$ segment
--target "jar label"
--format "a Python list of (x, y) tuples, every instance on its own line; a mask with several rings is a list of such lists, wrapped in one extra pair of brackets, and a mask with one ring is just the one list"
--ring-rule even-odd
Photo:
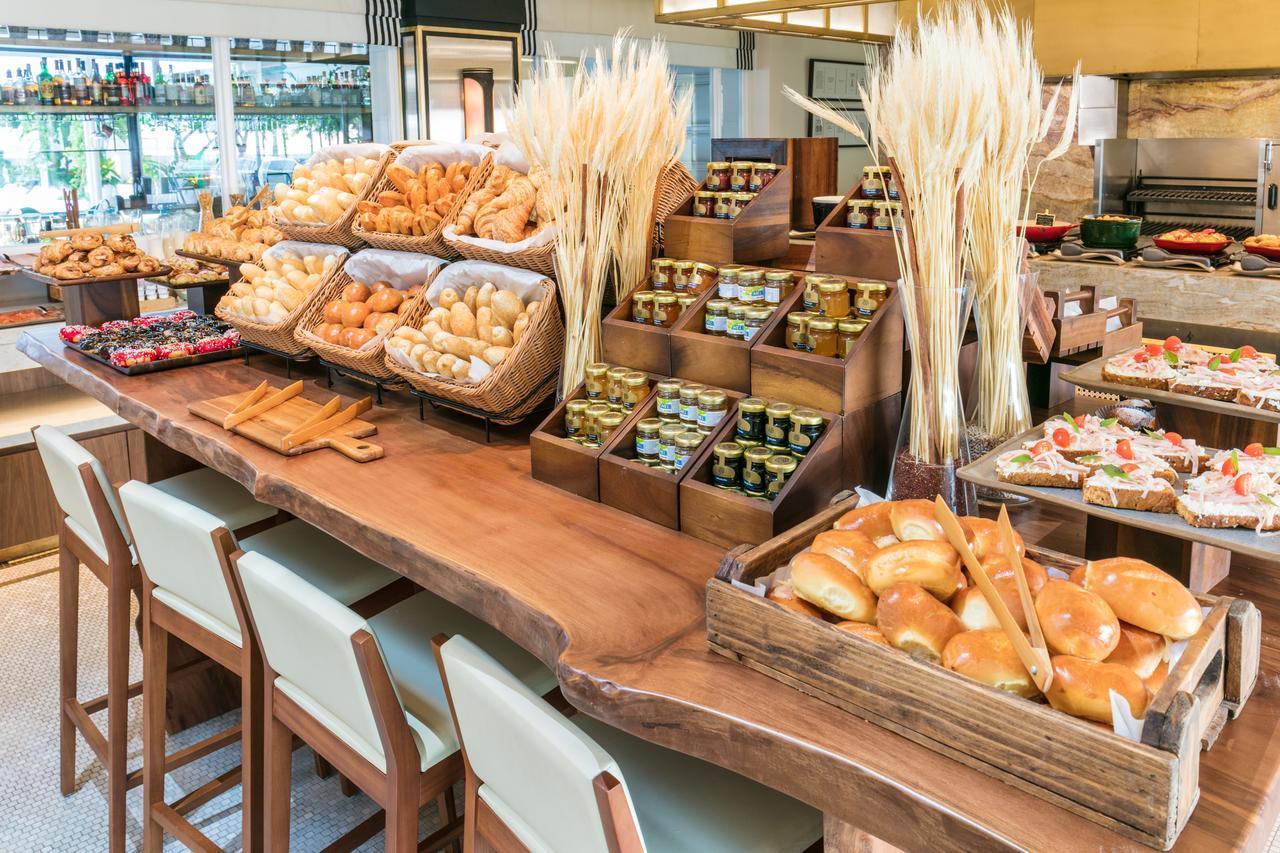
[(687, 422), (696, 422), (698, 414), (698, 409), (696, 403), (688, 404), (682, 402), (679, 409), (680, 415), (680, 419)]
[(740, 285), (739, 290), (738, 301), (748, 303), (764, 301), (765, 295), (765, 287), (761, 284), (753, 284), (751, 285)]
[(688, 448), (676, 448), (675, 452), (674, 461), (675, 468), (678, 472), (690, 461), (691, 454)]
[(699, 409), (697, 416), (697, 422), (700, 427), (712, 427), (719, 423), (723, 418), (726, 413), (722, 410), (705, 410)]
[(745, 322), (740, 319), (730, 319), (727, 325), (727, 331), (730, 336), (737, 337), (744, 337), (745, 333)]
[(660, 447), (660, 441), (656, 438), (641, 439), (638, 435), (635, 442), (637, 454), (643, 457), (653, 457), (659, 455)]
[(676, 449), (674, 444), (660, 444), (658, 450), (658, 457), (660, 461), (670, 463), (674, 461), (676, 453)]
[(726, 488), (731, 488), (737, 485), (738, 479), (738, 469), (732, 466), (719, 463), (715, 463), (712, 468), (712, 474), (713, 484), (719, 487)]
[(678, 398), (671, 398), (657, 397), (657, 410), (659, 414), (679, 414), (681, 411), (681, 406)]
[(775, 305), (780, 304), (781, 292), (780, 287), (776, 286), (766, 285), (764, 289), (764, 302)]
[(737, 300), (739, 289), (735, 282), (721, 280), (718, 285), (718, 294), (720, 298), (724, 299)]
[(763, 470), (759, 469), (754, 466), (748, 465), (743, 471), (742, 475), (743, 487), (745, 491), (751, 494), (761, 495), (765, 493), (766, 489)]
[(745, 324), (744, 327), (744, 332), (743, 336), (745, 341), (750, 341), (761, 331), (762, 327), (758, 325)]

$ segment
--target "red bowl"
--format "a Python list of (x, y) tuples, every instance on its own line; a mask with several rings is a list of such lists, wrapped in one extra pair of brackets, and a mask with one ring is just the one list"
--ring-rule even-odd
[(1045, 225), (1038, 225), (1033, 222), (1022, 222), (1017, 227), (1018, 233), (1026, 238), (1031, 243), (1046, 243), (1061, 240), (1072, 228), (1076, 227), (1076, 223)]
[(1271, 259), (1280, 259), (1280, 247), (1270, 247), (1244, 244), (1244, 248), (1246, 252)]
[(1153, 241), (1155, 245), (1167, 251), (1177, 253), (1207, 255), (1217, 254), (1225, 250), (1231, 245), (1231, 241), (1193, 242), (1174, 241), (1155, 237)]

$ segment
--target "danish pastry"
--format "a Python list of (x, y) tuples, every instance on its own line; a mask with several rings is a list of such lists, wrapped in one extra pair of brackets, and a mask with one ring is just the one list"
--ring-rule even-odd
[(80, 279), (86, 277), (86, 269), (82, 264), (71, 262), (63, 262), (55, 266), (52, 271), (52, 275), (57, 279), (67, 281)]
[(136, 243), (133, 237), (129, 235), (109, 235), (105, 241), (105, 245), (113, 251), (119, 254), (128, 254), (137, 252), (137, 248)]
[(106, 278), (124, 275), (126, 271), (119, 263), (109, 263), (105, 265), (94, 267), (89, 270), (89, 275), (96, 278)]
[(104, 266), (111, 263), (115, 260), (115, 253), (109, 248), (105, 246), (100, 246), (88, 252), (87, 259), (87, 263), (92, 267), (97, 267)]
[(82, 251), (90, 251), (103, 245), (104, 241), (102, 235), (96, 232), (84, 231), (71, 236), (70, 243), (72, 249)]

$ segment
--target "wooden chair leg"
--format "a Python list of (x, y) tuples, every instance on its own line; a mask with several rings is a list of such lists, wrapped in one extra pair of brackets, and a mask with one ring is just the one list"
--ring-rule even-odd
[(331, 765), (318, 753), (313, 752), (314, 774), (321, 779), (326, 779), (330, 777), (334, 771)]
[(419, 822), (418, 791), (415, 785), (410, 791), (396, 790), (394, 799), (386, 810), (385, 849), (388, 853), (415, 853), (418, 849), (418, 828)]
[(59, 720), (60, 788), (63, 797), (71, 794), (75, 788), (76, 748), (76, 730), (68, 709), (70, 703), (75, 702), (77, 697), (79, 560), (64, 545), (59, 548)]
[(245, 650), (241, 657), (241, 717), (242, 751), (241, 762), (243, 841), (243, 853), (259, 853), (264, 847), (264, 824), (265, 694), (266, 687), (262, 659), (246, 637)]
[(163, 828), (154, 818), (153, 810), (164, 802), (166, 740), (165, 733), (169, 634), (163, 628), (152, 623), (149, 612), (150, 606), (148, 596), (144, 601), (143, 662), (143, 795), (144, 853), (160, 853), (163, 847)]
[(128, 567), (118, 568), (113, 566), (111, 581), (108, 587), (108, 687), (107, 762), (109, 810), (108, 827), (111, 853), (124, 853), (125, 847), (128, 723), (128, 712), (130, 603), (131, 589), (124, 574)]
[(464, 823), (463, 850), (467, 853), (478, 850), (477, 822), (478, 800), (478, 781), (473, 774), (467, 773), (464, 784)]
[(339, 774), (338, 778), (340, 791), (346, 797), (353, 797), (360, 791), (346, 776)]
[[(452, 785), (441, 793), (436, 802), (439, 814), (441, 827), (447, 826), (457, 820), (456, 804)], [(462, 853), (461, 840), (456, 839), (450, 843), (449, 849), (457, 853)]]
[(282, 853), (289, 849), (290, 798), (292, 747), (293, 737), (291, 731), (271, 714), (270, 686), (268, 686), (266, 706), (264, 740), (265, 761), (264, 774), (264, 819), (265, 849), (271, 853)]

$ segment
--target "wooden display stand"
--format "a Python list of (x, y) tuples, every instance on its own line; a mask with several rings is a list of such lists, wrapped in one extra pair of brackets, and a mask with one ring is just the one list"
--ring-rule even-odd
[(212, 256), (179, 250), (176, 255), (193, 260), (225, 266), (228, 272), (228, 279), (224, 282), (190, 285), (185, 288), (188, 308), (201, 314), (212, 314), (220, 299), (229, 291), (230, 286), (241, 280), (241, 262), (223, 259)]
[(847, 227), (847, 202), (853, 198), (862, 198), (862, 184), (858, 183), (818, 227), (815, 240), (814, 270), (820, 272), (897, 282), (900, 277), (897, 253), (892, 232), (868, 228), (860, 229)]
[[(632, 296), (626, 296), (602, 321), (603, 350), (602, 359), (611, 364), (628, 365), (637, 370), (665, 376), (674, 375), (672, 353), (672, 333), (680, 321), (670, 327), (657, 327), (647, 324), (636, 323), (632, 319)], [(697, 313), (702, 317), (702, 307), (716, 292), (713, 285), (700, 295), (698, 300), (686, 313)], [(647, 289), (647, 281), (638, 290)]]
[[(1049, 306), (1054, 337), (1047, 360), (1026, 358), (1028, 389), (1032, 406), (1044, 409), (1057, 409), (1075, 398), (1074, 386), (1060, 378), (1062, 372), (1100, 356), (1109, 356), (1138, 346), (1142, 341), (1143, 323), (1137, 319), (1136, 302), (1130, 298), (1119, 299), (1116, 308), (1096, 310), (1096, 288), (1086, 285), (1081, 290), (1065, 293), (1046, 291), (1043, 295), (1045, 304)], [(1066, 305), (1079, 304), (1082, 313), (1071, 317), (1064, 317)], [(1107, 323), (1114, 318), (1120, 318), (1121, 327), (1112, 331), (1107, 330)]]
[(691, 216), (692, 195), (663, 221), (664, 251), (668, 257), (691, 259), (717, 265), (740, 263), (758, 263), (787, 255), (791, 222), (790, 206), (792, 179), (791, 167), (783, 167), (734, 220)]
[(812, 201), (813, 197), (834, 195), (837, 191), (838, 169), (838, 140), (834, 137), (806, 137), (802, 138), (728, 138), (712, 140), (712, 161), (748, 160), (754, 162), (770, 162), (791, 167), (792, 177), (790, 211), (791, 228), (808, 232), (816, 227), (813, 216)]

